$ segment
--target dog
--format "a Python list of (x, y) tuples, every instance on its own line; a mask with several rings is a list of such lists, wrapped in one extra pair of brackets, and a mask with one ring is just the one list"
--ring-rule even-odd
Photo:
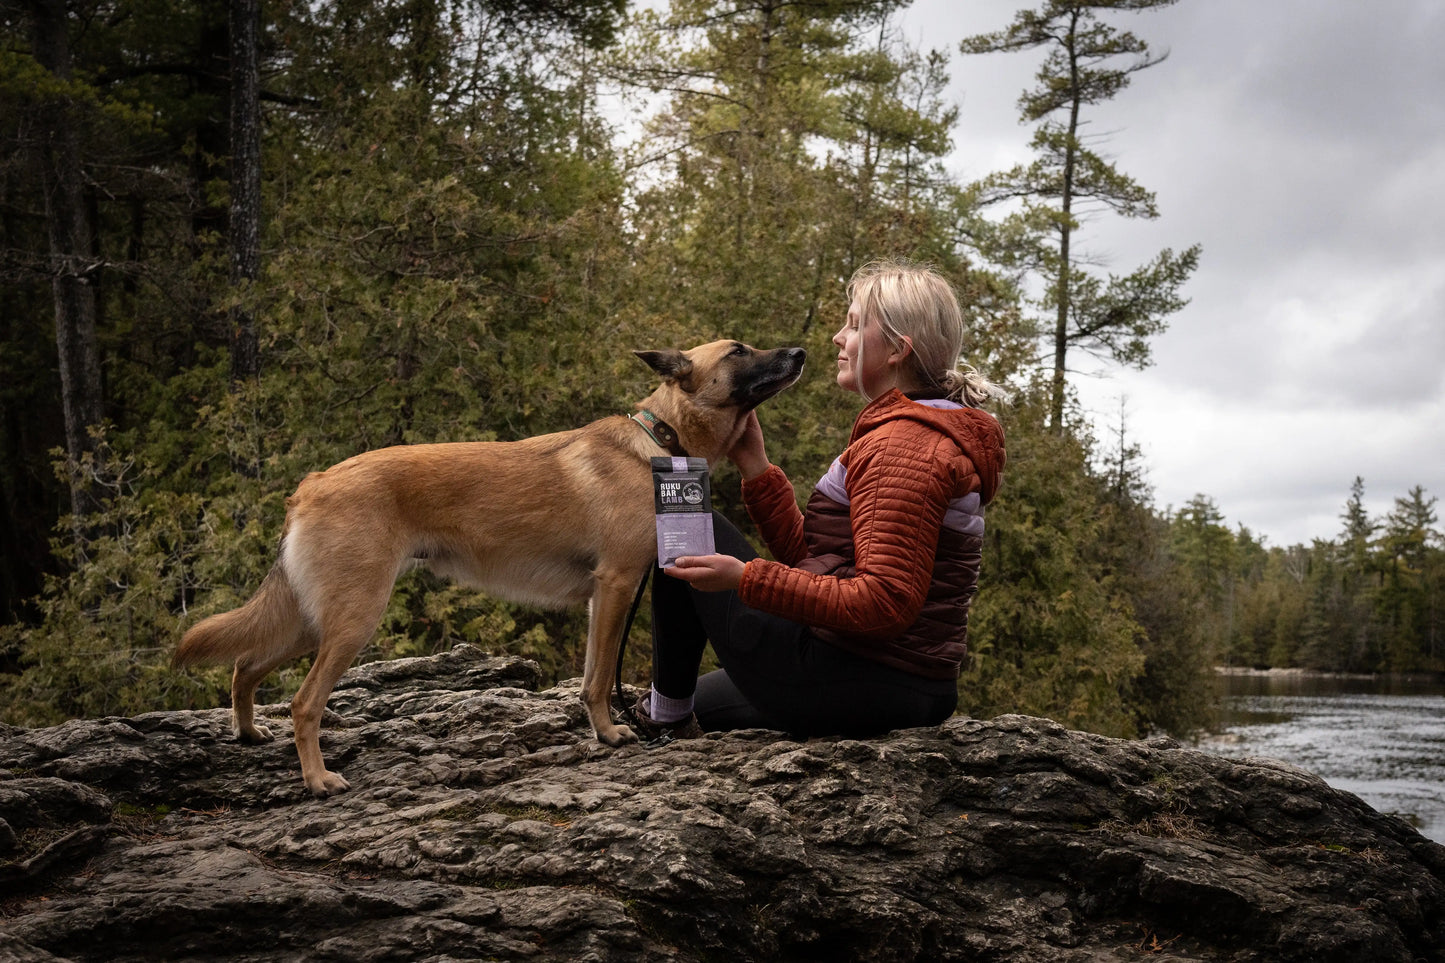
[(549, 607), (589, 604), (582, 698), (596, 739), (614, 748), (637, 740), (632, 730), (611, 720), (608, 697), (630, 598), (657, 556), (650, 458), (671, 454), (705, 458), (711, 466), (733, 448), (755, 407), (799, 380), (806, 357), (803, 348), (758, 349), (726, 339), (693, 348), (633, 352), (662, 378), (657, 389), (637, 406), (638, 414), (607, 416), (578, 429), (513, 441), (398, 446), (369, 451), (307, 476), (288, 500), (277, 561), (253, 597), (238, 609), (211, 616), (185, 632), (172, 665), (234, 662), (232, 689), (233, 730), (241, 742), (269, 742), (272, 733), (255, 720), (254, 692), (261, 680), (282, 663), (315, 651), (315, 660), (292, 702), (293, 731), (306, 788), (319, 798), (349, 789), (348, 780), (326, 768), (319, 746), (320, 720), (335, 683), (375, 633), (399, 574), (416, 565), (510, 600)]

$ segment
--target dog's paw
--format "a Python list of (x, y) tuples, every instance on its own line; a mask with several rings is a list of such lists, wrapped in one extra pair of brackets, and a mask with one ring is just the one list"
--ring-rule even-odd
[(318, 798), (325, 798), (349, 790), (350, 786), (349, 782), (339, 774), (324, 769), (317, 777), (304, 777), (305, 784), (312, 794)]
[(268, 727), (259, 725), (253, 725), (249, 729), (233, 728), (234, 733), (238, 741), (247, 744), (258, 744), (273, 741), (275, 737)]
[(628, 725), (614, 725), (607, 731), (598, 731), (598, 740), (611, 747), (616, 748), (638, 742), (639, 738)]

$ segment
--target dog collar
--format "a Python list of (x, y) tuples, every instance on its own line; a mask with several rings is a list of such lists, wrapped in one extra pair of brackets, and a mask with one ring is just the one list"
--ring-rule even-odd
[(656, 444), (676, 457), (688, 457), (688, 453), (682, 445), (676, 432), (671, 426), (647, 409), (643, 409), (629, 417), (644, 429)]

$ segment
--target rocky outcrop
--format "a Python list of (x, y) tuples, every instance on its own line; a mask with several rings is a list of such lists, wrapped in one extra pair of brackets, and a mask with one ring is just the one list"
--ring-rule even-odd
[(534, 666), (462, 647), (437, 657), (358, 666), (337, 687), (322, 742), (329, 764), (349, 777), (352, 791), (323, 801), (305, 794), (282, 706), (268, 710), (279, 740), (257, 748), (233, 741), (226, 710), (162, 713), (0, 733), (0, 960), (353, 960), (868, 960), (1091, 961), (1096, 960), (1401, 961), (1445, 959), (1445, 849), (1304, 771), (1269, 761), (1232, 762), (1160, 740), (1131, 742), (1078, 733), (1037, 718), (964, 719), (872, 740), (797, 740), (759, 730), (613, 751), (590, 739), (575, 683), (536, 693)]

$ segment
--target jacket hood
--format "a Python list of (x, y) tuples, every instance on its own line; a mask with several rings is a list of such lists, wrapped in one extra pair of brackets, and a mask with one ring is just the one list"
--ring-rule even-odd
[(932, 407), (933, 403), (921, 403), (910, 399), (897, 389), (891, 389), (866, 406), (855, 421), (850, 443), (883, 423), (899, 418), (907, 418), (926, 425), (950, 438), (974, 464), (980, 479), (982, 502), (989, 503), (997, 493), (1006, 459), (1003, 430), (995, 418), (984, 410), (959, 406)]

